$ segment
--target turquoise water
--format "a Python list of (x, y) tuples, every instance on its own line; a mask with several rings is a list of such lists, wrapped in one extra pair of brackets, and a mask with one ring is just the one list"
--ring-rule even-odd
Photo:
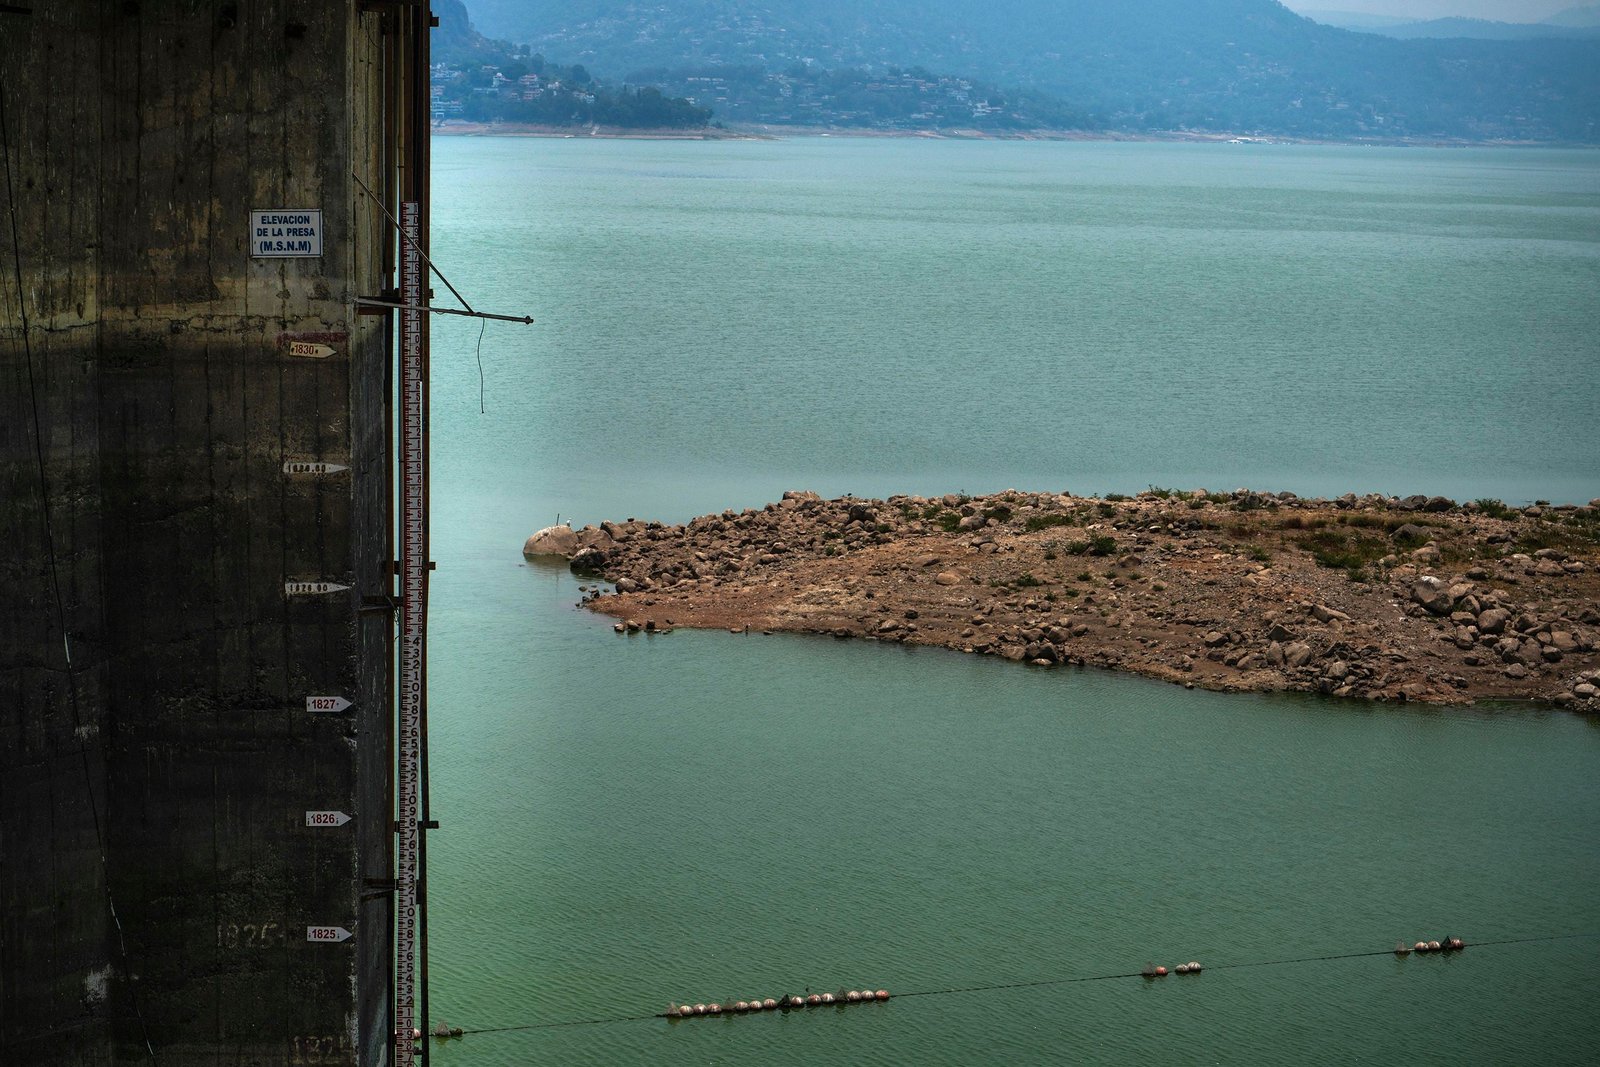
[[(1283, 697), (1224, 697), (1087, 671), (1040, 672), (951, 653), (809, 639), (690, 633), (626, 640), (580, 610), (570, 574), (520, 560), (521, 539), (554, 519), (665, 518), (763, 504), (789, 487), (866, 494), (1019, 488), (1135, 491), (1149, 484), (1586, 500), (1600, 494), (1600, 444), (1593, 432), (1600, 331), (1600, 156), (1563, 152), (821, 140), (703, 144), (452, 138), (435, 140), (435, 257), (478, 308), (536, 315), (538, 327), (488, 326), (480, 415), (476, 325), (436, 323), (433, 427), (436, 573), (430, 663), (433, 809), (445, 828), (430, 837), (432, 1019), (478, 1030), (650, 1015), (671, 1000), (712, 1000), (873, 985), (904, 993), (1114, 975), (1198, 957), (1210, 966), (1199, 978), (1121, 979), (895, 999), (886, 1004), (747, 1018), (631, 1021), (478, 1034), (437, 1047), (438, 1063), (948, 1064), (1098, 1062), (1586, 1062), (1597, 1043), (1600, 730), (1594, 721), (1534, 708), (1419, 710)], [(1591, 936), (1476, 948), (1448, 958), (1374, 956), (1267, 967), (1229, 965), (1360, 952), (1451, 932), (1477, 943), (1566, 933)]]

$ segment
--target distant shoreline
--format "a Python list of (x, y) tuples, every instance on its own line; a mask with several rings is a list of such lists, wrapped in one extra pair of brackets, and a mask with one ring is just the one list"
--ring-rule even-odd
[(1539, 148), (1596, 149), (1600, 144), (1523, 140), (1471, 140), (1438, 138), (1336, 139), (1197, 131), (1024, 130), (1000, 132), (965, 128), (908, 130), (889, 130), (857, 127), (759, 126), (729, 128), (710, 127), (695, 129), (553, 126), (532, 124), (451, 121), (435, 121), (430, 129), (433, 136), (698, 141), (772, 141), (806, 137), (988, 141), (1037, 141), (1347, 146), (1352, 147), (1481, 148)]
[(513, 123), (434, 122), (431, 127), (432, 136), (459, 136), (524, 138), (662, 140), (685, 141), (771, 140), (776, 138), (757, 133), (709, 128), (690, 129), (605, 127), (569, 127)]

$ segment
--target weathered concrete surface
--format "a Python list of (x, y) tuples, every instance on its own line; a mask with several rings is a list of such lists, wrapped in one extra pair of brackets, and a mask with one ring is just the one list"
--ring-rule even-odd
[[(0, 1063), (150, 1063), (174, 1064), (381, 1063), (387, 1056), (388, 898), (361, 894), (362, 880), (390, 878), (388, 616), (359, 613), (361, 598), (389, 591), (383, 320), (356, 318), (353, 297), (381, 288), (383, 223), (349, 180), (354, 167), (376, 186), (378, 15), (322, 0), (126, 4), (70, 0), (0, 17), (0, 64), (19, 246), (12, 248), (8, 202), (0, 228), (0, 630)], [(246, 221), (251, 208), (321, 207), (327, 235), (321, 259), (250, 259)], [(316, 334), (337, 350), (327, 359), (291, 359), (281, 339)], [(287, 598), (286, 580), (317, 579), (351, 587), (333, 595)], [(356, 701), (344, 714), (307, 715), (305, 697), (326, 693)], [(344, 828), (306, 829), (307, 809), (344, 810), (357, 818)], [(343, 474), (287, 476), (283, 464), (301, 459), (347, 465)], [(342, 945), (307, 944), (306, 926), (328, 924), (356, 932)], [(72, 658), (69, 670), (57, 613), (56, 581)]]

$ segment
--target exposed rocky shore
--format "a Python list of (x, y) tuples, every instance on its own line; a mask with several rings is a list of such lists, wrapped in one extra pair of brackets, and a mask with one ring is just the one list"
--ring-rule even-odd
[(761, 509), (702, 516), (682, 526), (640, 521), (542, 530), (529, 539), (524, 553), (564, 555), (576, 571), (611, 583), (585, 591), (587, 606), (618, 618), (619, 633), (663, 632), (677, 626), (813, 633), (947, 648), (1041, 666), (1084, 663), (1215, 690), (1316, 692), (1346, 697), (1460, 703), (1483, 699), (1532, 699), (1600, 712), (1600, 500), (1581, 507), (1507, 508), (1492, 500), (1461, 504), (1439, 497), (1300, 499), (1291, 494), (1177, 492), (1155, 489), (1130, 499), (1008, 491), (985, 497), (822, 498), (795, 491)]

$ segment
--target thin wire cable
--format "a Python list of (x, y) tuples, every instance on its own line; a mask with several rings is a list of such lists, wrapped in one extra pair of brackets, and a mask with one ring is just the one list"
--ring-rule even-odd
[[(1122, 973), (1046, 979), (895, 993), (892, 999), (901, 1000), (909, 998), (1054, 986), (1147, 977), (1143, 972)], [(462, 1030), (461, 1035), (505, 1033), (650, 1021), (667, 1017), (657, 1014), (642, 1016), (626, 1016)], [(1206, 964), (1205, 970), (1234, 970), (1336, 960), (1395, 955), (1393, 948), (1275, 960), (1251, 961), (1228, 964)], [(1466, 948), (1478, 949), (1509, 945), (1600, 937), (1600, 931), (1549, 935), (1470, 943)], [(824, 1006), (849, 1007), (849, 1002)]]
[(358, 175), (352, 172), (352, 177), (370, 199), (375, 202), (403, 239), (412, 246), (422, 260), (456, 297), (469, 313), (474, 313), (474, 308), (443, 274), (431, 260), (418, 242), (407, 233), (382, 200), (378, 198)]
[[(49, 493), (37, 385), (33, 363), (25, 286), (21, 270), (21, 247), (14, 188), (4, 81), (0, 81), (0, 156), (3, 160), (12, 246), (13, 272), (17, 291), (19, 318), (30, 395), (32, 428), (40, 494), (40, 518), (48, 562), (57, 626), (61, 634), (68, 700), (72, 713), (82, 769), (102, 870), (107, 906), (117, 934), (119, 953), (125, 974), (132, 974), (124, 933), (110, 884), (109, 864), (83, 727), (59, 573), (58, 560), (49, 511)], [(151, 1062), (157, 1061), (136, 991), (130, 987), (130, 997)]]
[(480, 379), (480, 414), (486, 414), (485, 395), (485, 382), (481, 351), (485, 328), (488, 320), (480, 319), (480, 335), (478, 339), (476, 352), (478, 372)]

